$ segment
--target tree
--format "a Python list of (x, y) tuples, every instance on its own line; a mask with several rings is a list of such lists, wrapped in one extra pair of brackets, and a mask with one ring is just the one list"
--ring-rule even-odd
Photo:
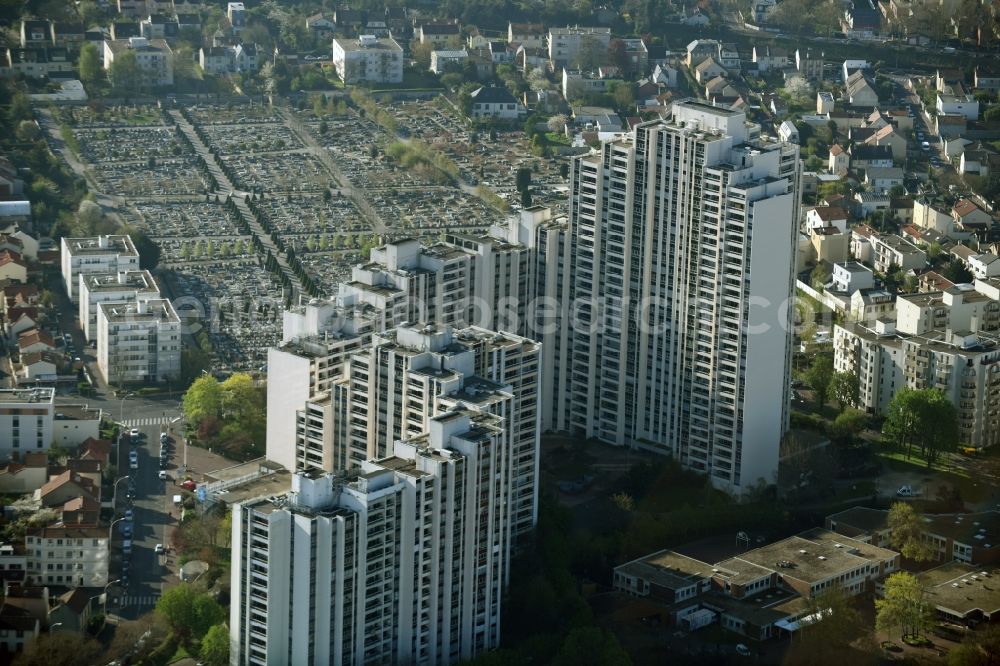
[(143, 72), (134, 51), (126, 50), (115, 57), (109, 68), (109, 77), (114, 90), (120, 94), (132, 93), (139, 89), (143, 79)]
[(183, 640), (202, 637), (215, 625), (222, 623), (226, 612), (211, 596), (196, 593), (189, 584), (181, 584), (164, 592), (156, 605), (156, 612), (163, 616), (173, 631)]
[(852, 372), (838, 372), (833, 375), (830, 385), (830, 391), (833, 397), (837, 402), (842, 412), (849, 407), (857, 405), (860, 398), (860, 382), (858, 376)]
[(810, 278), (811, 286), (815, 289), (822, 290), (830, 280), (832, 275), (830, 268), (825, 262), (821, 261), (816, 264), (816, 265), (811, 273)]
[(205, 594), (195, 596), (192, 609), (193, 615), (192, 633), (198, 638), (204, 637), (212, 627), (219, 625), (224, 621), (226, 615), (225, 611), (216, 600)]
[(937, 389), (914, 389), (902, 388), (896, 394), (890, 403), (883, 427), (883, 433), (888, 440), (910, 456), (914, 447), (918, 448), (921, 455), (925, 457), (928, 467), (932, 466), (941, 453), (953, 451), (957, 448), (959, 440), (958, 417), (956, 408), (947, 398), (943, 392)]
[(635, 102), (635, 95), (633, 85), (628, 82), (621, 82), (608, 87), (611, 87), (610, 93), (616, 107), (624, 113), (630, 111)]
[(622, 74), (628, 73), (630, 62), (625, 41), (619, 38), (615, 38), (610, 40), (608, 48), (608, 62), (618, 68)]
[(229, 640), (229, 632), (227, 627), (223, 624), (216, 624), (209, 629), (202, 640), (199, 652), (200, 661), (207, 666), (227, 666), (229, 663), (229, 655), (230, 651)]
[(589, 36), (583, 36), (580, 41), (579, 49), (571, 64), (576, 69), (587, 71), (591, 71), (602, 65), (606, 62), (608, 54), (597, 38)]
[(70, 631), (59, 631), (55, 633), (42, 634), (35, 640), (28, 643), (23, 651), (12, 663), (16, 666), (49, 666), (53, 664), (58, 664), (68, 666), (89, 666), (98, 662), (102, 649), (99, 643), (78, 633)]
[(160, 259), (162, 252), (160, 246), (154, 241), (149, 236), (145, 231), (137, 229), (133, 227), (128, 227), (123, 231), (131, 236), (139, 256), (140, 268), (147, 270), (152, 270), (156, 268)]
[(566, 115), (562, 114), (557, 114), (548, 119), (546, 126), (550, 132), (558, 133), (562, 133), (565, 129), (568, 120)]
[(833, 359), (831, 355), (827, 354), (820, 354), (813, 360), (812, 364), (806, 374), (806, 381), (813, 390), (818, 406), (821, 411), (827, 401), (834, 372), (833, 367)]
[(971, 283), (974, 278), (972, 273), (961, 260), (956, 257), (950, 260), (945, 266), (942, 271), (942, 275), (947, 279), (954, 283), (958, 284)]
[(804, 99), (810, 96), (812, 92), (812, 88), (808, 81), (803, 76), (793, 76), (785, 83), (785, 92), (796, 101), (800, 102)]
[(97, 80), (100, 74), (100, 58), (97, 46), (90, 42), (87, 42), (82, 46), (78, 62), (78, 71), (80, 78), (83, 83), (91, 83)]
[(838, 439), (848, 443), (860, 434), (867, 426), (869, 421), (869, 417), (864, 411), (857, 409), (847, 409), (836, 417), (832, 426), (831, 434)]
[(530, 187), (532, 176), (532, 171), (530, 167), (522, 167), (517, 169), (516, 174), (516, 188), (520, 193), (526, 190)]
[[(809, 616), (819, 619), (803, 628), (800, 640), (803, 653), (811, 656), (807, 663), (832, 663), (838, 653), (847, 648), (861, 635), (866, 631), (861, 615), (854, 605), (851, 598), (842, 587), (836, 586), (829, 588), (809, 599)], [(817, 659), (818, 654), (824, 654), (827, 658)]]
[(925, 599), (925, 591), (916, 577), (907, 572), (898, 572), (886, 579), (884, 597), (875, 601), (876, 609), (876, 629), (889, 632), (894, 629), (901, 628), (903, 637), (917, 637), (933, 624), (933, 608)]
[(928, 562), (934, 559), (936, 554), (925, 538), (921, 517), (916, 513), (911, 504), (904, 502), (894, 502), (890, 508), (887, 524), (890, 531), (892, 546), (905, 557), (916, 562)]
[(253, 378), (248, 373), (234, 373), (220, 385), (220, 389), (222, 397), (221, 409), (223, 417), (230, 418), (244, 430), (253, 431), (252, 435), (262, 434), (263, 427), (266, 409), (263, 391), (255, 385)]
[(15, 132), (15, 136), (19, 142), (28, 143), (35, 141), (40, 136), (40, 130), (37, 123), (32, 120), (22, 120), (17, 125)]
[(221, 414), (222, 404), (222, 387), (214, 376), (206, 374), (196, 379), (185, 393), (183, 399), (183, 406), (186, 419), (193, 424), (197, 424), (207, 417), (217, 417)]
[(969, 633), (960, 645), (951, 649), (948, 654), (948, 666), (997, 666), (1000, 653), (1000, 627), (993, 625), (983, 630)]
[(565, 639), (559, 652), (551, 663), (555, 666), (627, 666), (631, 664), (631, 660), (618, 641), (614, 634), (598, 627), (577, 627), (570, 630)]

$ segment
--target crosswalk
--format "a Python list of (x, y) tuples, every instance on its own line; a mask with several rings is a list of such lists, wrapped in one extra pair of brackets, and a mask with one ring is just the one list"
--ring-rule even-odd
[(122, 607), (131, 608), (138, 608), (151, 607), (155, 606), (161, 595), (155, 594), (153, 595), (127, 595), (121, 599)]
[(151, 426), (157, 425), (160, 426), (165, 426), (169, 424), (171, 420), (169, 417), (145, 417), (147, 418), (130, 419), (126, 419), (122, 422), (125, 426), (130, 428), (134, 427)]

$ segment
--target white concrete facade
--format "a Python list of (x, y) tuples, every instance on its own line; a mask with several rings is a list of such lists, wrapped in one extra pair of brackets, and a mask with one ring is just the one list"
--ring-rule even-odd
[(98, 371), (106, 383), (118, 385), (125, 382), (157, 382), (175, 380), (180, 377), (181, 361), (181, 322), (168, 299), (149, 299), (128, 303), (99, 303), (97, 315), (97, 359)]
[(371, 35), (363, 35), (356, 39), (334, 39), (332, 43), (332, 62), (343, 83), (352, 84), (362, 81), (372, 83), (400, 83), (403, 79), (403, 50), (397, 42), (390, 38), (377, 38)]
[(149, 270), (140, 271), (123, 271), (112, 273), (81, 273), (79, 277), (79, 321), (85, 337), (89, 341), (96, 340), (97, 304), (103, 302), (130, 302), (160, 297), (159, 287)]
[(27, 577), (31, 585), (103, 588), (108, 582), (109, 549), (107, 529), (94, 527), (57, 527), (40, 528), (29, 532), (25, 538), (27, 561)]
[(799, 186), (798, 146), (759, 142), (759, 126), (747, 123), (744, 113), (693, 101), (674, 103), (672, 120), (644, 123), (635, 130), (635, 141), (605, 143), (600, 153), (573, 160), (570, 212), (571, 242), (575, 249), (571, 428), (582, 435), (623, 446), (648, 449), (673, 456), (685, 466), (708, 474), (714, 484), (737, 494), (762, 479), (770, 482), (777, 467), (779, 442), (786, 427), (791, 348), (790, 319)]
[(507, 575), (509, 553), (508, 466), (505, 459), (510, 446), (502, 417), (460, 409), (433, 418), (426, 433), (396, 443), (391, 456), (365, 462), (353, 481), (316, 471), (296, 473), (290, 494), (238, 504), (233, 509), (232, 603), (230, 613), (232, 663), (250, 666), (276, 664), (452, 663), (473, 658), (499, 645), (501, 592)]
[(961, 442), (979, 448), (1000, 444), (1000, 351), (996, 345), (1000, 336), (1000, 282), (994, 279), (976, 281), (975, 286), (960, 285), (944, 291), (897, 296), (894, 315), (873, 322), (839, 325), (834, 328), (835, 369), (839, 371), (856, 373), (860, 381), (861, 407), (874, 414), (883, 414), (900, 388), (937, 388), (945, 393), (958, 410)]
[(22, 458), (24, 454), (48, 451), (53, 440), (54, 398), (54, 388), (35, 388), (33, 389), (0, 389), (0, 461), (8, 461), (14, 458)]
[(65, 286), (70, 299), (74, 304), (78, 304), (79, 288), (79, 278), (80, 274), (105, 273), (115, 273), (121, 271), (139, 271), (139, 255), (130, 237), (126, 235), (103, 235), (95, 237), (61, 239), (61, 270)]

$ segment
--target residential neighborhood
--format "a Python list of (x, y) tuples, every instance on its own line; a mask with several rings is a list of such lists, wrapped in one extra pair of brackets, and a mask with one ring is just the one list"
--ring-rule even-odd
[(0, 3), (0, 490), (0, 664), (340, 664), (985, 663), (1000, 650), (1000, 568), (1000, 282), (1000, 4), (957, 0), (669, 0), (641, 3), (120, 0), (65, 2)]

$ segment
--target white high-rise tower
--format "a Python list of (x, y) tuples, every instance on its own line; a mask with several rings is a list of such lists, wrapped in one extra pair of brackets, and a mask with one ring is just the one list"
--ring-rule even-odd
[(762, 139), (758, 125), (747, 123), (744, 113), (691, 100), (674, 104), (671, 118), (638, 125), (633, 139), (605, 143), (600, 152), (574, 160), (570, 214), (571, 242), (575, 253), (571, 297), (573, 301), (571, 428), (604, 441), (673, 455), (687, 467), (707, 473), (717, 487), (738, 493), (761, 478), (771, 483), (777, 466), (780, 440), (787, 424), (795, 238), (799, 203), (798, 146)]

